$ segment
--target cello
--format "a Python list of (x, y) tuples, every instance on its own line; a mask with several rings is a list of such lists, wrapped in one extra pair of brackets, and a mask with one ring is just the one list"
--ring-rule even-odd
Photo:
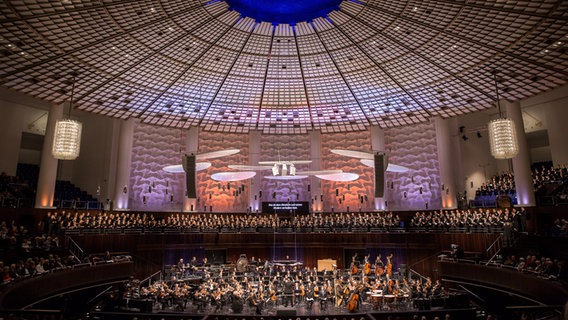
[(349, 312), (354, 312), (357, 310), (358, 306), (358, 302), (359, 296), (357, 292), (356, 292), (352, 294), (347, 303), (346, 307)]

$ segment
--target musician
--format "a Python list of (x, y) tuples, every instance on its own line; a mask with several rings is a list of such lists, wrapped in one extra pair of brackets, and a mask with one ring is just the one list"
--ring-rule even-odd
[(185, 272), (185, 268), (184, 259), (182, 258), (180, 258), (177, 264), (177, 273), (179, 278), (182, 278), (184, 276)]
[(251, 291), (249, 302), (250, 300), (250, 305), (254, 307), (255, 308), (255, 312), (258, 316), (262, 314), (262, 308), (264, 304), (264, 298), (262, 292), (262, 290), (255, 289), (252, 293)]
[(224, 293), (223, 292), (219, 286), (212, 292), (212, 303), (215, 307), (215, 312), (217, 312), (221, 310), (222, 306), (222, 298)]
[(438, 297), (442, 295), (442, 288), (440, 280), (436, 280), (436, 281), (431, 291), (432, 297)]
[(338, 278), (335, 282), (334, 289), (335, 299), (335, 303), (336, 307), (340, 307), (344, 302), (344, 295), (346, 290), (348, 290), (344, 285), (342, 280)]
[(317, 291), (319, 291), (319, 288), (316, 290), (317, 285), (313, 282), (309, 280), (308, 285), (306, 289), (306, 294), (305, 298), (306, 304), (308, 310), (311, 310), (314, 301), (317, 296)]
[(293, 305), (293, 301), (292, 301), (294, 293), (294, 284), (289, 277), (284, 278), (283, 289), (283, 303), (285, 307), (289, 307), (288, 306), (289, 303), (292, 307)]
[(387, 260), (386, 269), (385, 271), (387, 275), (387, 277), (392, 278), (392, 274), (393, 266), (392, 262), (394, 255), (395, 254), (391, 253), (387, 256)]
[(181, 288), (177, 282), (172, 289), (172, 299), (173, 303), (175, 306), (176, 310), (180, 311), (184, 311), (185, 309), (186, 301), (185, 296), (185, 292), (183, 289), (183, 285)]
[(368, 276), (370, 273), (371, 269), (371, 265), (369, 261), (370, 256), (369, 255), (365, 255), (367, 256), (364, 256), (364, 260), (361, 269), (361, 275), (364, 276)]
[(346, 307), (349, 312), (357, 312), (359, 308), (359, 306), (361, 302), (361, 289), (362, 285), (358, 283), (358, 281), (353, 278), (349, 281), (348, 286), (348, 293), (349, 297), (346, 301)]
[(359, 258), (358, 253), (355, 253), (352, 258), (352, 263), (357, 263), (358, 265), (359, 261)]
[(320, 303), (320, 310), (322, 310), (322, 311), (327, 309), (327, 304), (330, 285), (329, 280), (327, 280), (322, 286), (318, 293), (318, 299)]
[(376, 258), (375, 263), (375, 275), (378, 276), (383, 276), (385, 271), (385, 268), (383, 260), (382, 262), (381, 254), (379, 253)]

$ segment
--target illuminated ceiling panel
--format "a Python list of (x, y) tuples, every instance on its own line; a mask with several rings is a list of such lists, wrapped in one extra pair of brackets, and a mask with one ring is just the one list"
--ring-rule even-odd
[(133, 0), (111, 1), (63, 0), (6, 0), (0, 7), (0, 85), (56, 103), (68, 100), (73, 73), (78, 73), (75, 97), (79, 109), (121, 119), (135, 117), (145, 123), (180, 128), (195, 126), (211, 131), (242, 133), (257, 129), (267, 134), (302, 134), (315, 129), (325, 132), (342, 132), (363, 130), (369, 126), (393, 127), (416, 124), (437, 116), (448, 118), (493, 107), (494, 89), (491, 72), (496, 69), (503, 97), (512, 101), (526, 98), (566, 84), (568, 77), (568, 2), (560, 0), (508, 1), (427, 1), (421, 0), (267, 1)]

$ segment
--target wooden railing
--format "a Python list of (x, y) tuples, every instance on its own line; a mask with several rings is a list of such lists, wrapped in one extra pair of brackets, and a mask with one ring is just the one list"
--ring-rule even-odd
[(80, 288), (117, 281), (125, 280), (134, 274), (134, 262), (126, 261), (124, 262), (118, 262), (63, 270), (56, 272), (27, 279), (2, 287), (0, 294), (0, 307), (15, 309), (23, 308), (40, 300), (65, 292)]
[(470, 284), (487, 288), (491, 288), (510, 293), (542, 305), (561, 305), (565, 304), (568, 297), (568, 288), (563, 284), (552, 279), (543, 278), (536, 275), (519, 271), (515, 269), (511, 269), (505, 268), (499, 265), (489, 265), (472, 263), (468, 263), (457, 261), (444, 260), (439, 262), (442, 278), (443, 280)]

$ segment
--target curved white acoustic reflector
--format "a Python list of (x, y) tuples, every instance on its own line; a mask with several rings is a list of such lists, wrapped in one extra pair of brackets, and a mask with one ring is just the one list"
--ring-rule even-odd
[(349, 173), (341, 172), (343, 173), (329, 174), (320, 174), (314, 175), (318, 178), (325, 180), (340, 182), (353, 181), (359, 178), (359, 175), (354, 173)]
[(259, 161), (258, 164), (261, 165), (265, 165), (284, 164), (288, 164), (286, 165), (293, 164), (308, 164), (312, 163), (312, 160), (279, 160), (275, 161)]
[(308, 177), (307, 175), (303, 175), (287, 176), (282, 176), (278, 175), (276, 176), (264, 176), (264, 178), (274, 180), (292, 180), (303, 179)]
[[(406, 167), (389, 163), (387, 167), (386, 171), (391, 172), (396, 172), (400, 173), (404, 172), (408, 172), (410, 169)], [(361, 159), (360, 162), (369, 167), (375, 168), (374, 167), (374, 160), (365, 159)]]
[(371, 153), (358, 151), (350, 150), (337, 149), (333, 149), (329, 151), (333, 152), (332, 153), (344, 156), (355, 158), (364, 159), (368, 159), (373, 160), (375, 156)]
[(218, 181), (228, 182), (233, 181), (239, 181), (249, 179), (255, 176), (257, 172), (248, 171), (244, 171), (242, 172), (223, 172), (212, 174), (211, 177), (213, 180)]
[[(183, 166), (181, 165), (171, 165), (163, 168), (164, 171), (172, 173), (184, 173)], [(199, 162), (197, 163), (196, 164), (196, 172), (204, 170), (212, 166), (210, 162)]]
[(225, 150), (222, 150), (210, 152), (205, 153), (196, 155), (196, 160), (199, 161), (217, 158), (232, 155), (240, 152), (240, 150), (238, 149), (229, 149)]
[(317, 171), (305, 171), (297, 172), (297, 174), (304, 175), (319, 175), (336, 174), (344, 172), (341, 170), (319, 170)]
[(229, 168), (237, 170), (258, 171), (263, 170), (270, 170), (274, 167), (272, 166), (265, 166), (257, 165), (259, 166), (249, 165), (228, 165), (228, 169)]

